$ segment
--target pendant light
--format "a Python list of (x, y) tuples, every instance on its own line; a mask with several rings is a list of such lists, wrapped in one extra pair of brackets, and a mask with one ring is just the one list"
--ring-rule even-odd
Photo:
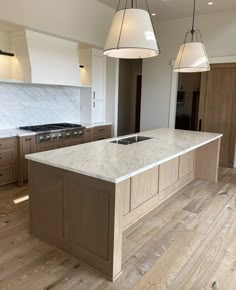
[(105, 46), (103, 53), (107, 56), (117, 58), (135, 59), (142, 58), (146, 58), (153, 57), (159, 55), (159, 49), (156, 38), (155, 32), (151, 18), (148, 4), (146, 0), (147, 11), (142, 9), (137, 9), (137, 0), (135, 2), (136, 4), (134, 8), (134, 2), (135, 1), (131, 0), (130, 8), (128, 8), (128, 1), (126, 0), (124, 9), (120, 9), (120, 0), (119, 0), (116, 12), (115, 12), (112, 23)]
[(196, 5), (195, 0), (194, 0), (193, 11), (192, 29), (186, 33), (185, 39), (183, 44), (180, 47), (175, 64), (174, 69), (174, 71), (179, 72), (185, 73), (200, 72), (209, 71), (210, 69), (209, 62), (204, 44), (203, 44), (200, 30), (195, 30), (195, 9)]

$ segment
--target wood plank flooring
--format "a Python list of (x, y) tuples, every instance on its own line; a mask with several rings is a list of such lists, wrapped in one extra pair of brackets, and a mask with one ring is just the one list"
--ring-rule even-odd
[(123, 274), (113, 283), (107, 281), (99, 274), (74, 258), (50, 245), (39, 240), (28, 233), (28, 201), (15, 205), (12, 200), (27, 194), (27, 187), (20, 188), (14, 185), (5, 186), (0, 188), (0, 290), (37, 290), (41, 289), (56, 290), (76, 289), (119, 290), (134, 289), (138, 290), (153, 289), (165, 289), (176, 290), (180, 289), (207, 290), (236, 290), (236, 169), (220, 168), (220, 180), (218, 184), (197, 180), (181, 189), (176, 198), (167, 205), (154, 210), (125, 231), (123, 239)]

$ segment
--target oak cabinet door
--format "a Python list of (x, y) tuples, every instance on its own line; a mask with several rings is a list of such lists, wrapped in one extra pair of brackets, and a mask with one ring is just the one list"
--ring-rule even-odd
[(131, 178), (131, 210), (132, 210), (138, 207), (157, 194), (158, 194), (158, 174), (159, 168), (157, 167), (153, 167), (155, 168), (150, 169)]
[(179, 157), (176, 158), (171, 160), (164, 163), (160, 165), (159, 184), (159, 190), (160, 192), (164, 190), (173, 184), (178, 181), (179, 160)]

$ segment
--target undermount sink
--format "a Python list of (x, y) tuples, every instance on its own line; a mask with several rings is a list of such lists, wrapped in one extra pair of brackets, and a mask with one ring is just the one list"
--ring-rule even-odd
[(136, 143), (151, 139), (153, 138), (149, 137), (141, 136), (135, 135), (137, 136), (127, 137), (123, 138), (114, 140), (112, 141), (109, 142), (111, 143), (118, 144), (127, 145)]

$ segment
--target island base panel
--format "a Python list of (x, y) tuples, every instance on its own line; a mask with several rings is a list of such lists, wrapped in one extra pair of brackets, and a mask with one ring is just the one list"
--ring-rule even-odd
[(31, 232), (43, 240), (47, 241), (71, 254), (103, 274), (110, 280), (114, 281), (121, 273), (122, 261), (122, 231), (157, 206), (165, 204), (181, 188), (196, 178), (217, 182), (220, 145), (220, 140), (215, 140), (197, 149), (179, 156), (118, 183), (113, 183), (60, 169), (29, 160), (30, 210), (30, 224)]
[(195, 172), (195, 177), (199, 179), (205, 180), (213, 182), (218, 182), (218, 171), (219, 163), (220, 149), (221, 139), (217, 139), (217, 140), (211, 142), (203, 146), (196, 149), (196, 153)]
[(29, 184), (30, 206), (30, 229), (32, 233), (41, 239), (50, 243), (76, 257), (96, 270), (100, 272), (110, 280), (116, 279), (121, 272), (122, 230), (122, 192), (127, 186), (122, 183), (115, 184), (48, 166), (38, 163), (29, 161)]
[(138, 207), (131, 211), (127, 214), (123, 216), (123, 229), (125, 229), (137, 221), (149, 212), (158, 206), (159, 206), (168, 201), (173, 196), (174, 196), (177, 191), (187, 184), (194, 180), (194, 171), (191, 171), (191, 172), (187, 174), (171, 185), (154, 196)]

